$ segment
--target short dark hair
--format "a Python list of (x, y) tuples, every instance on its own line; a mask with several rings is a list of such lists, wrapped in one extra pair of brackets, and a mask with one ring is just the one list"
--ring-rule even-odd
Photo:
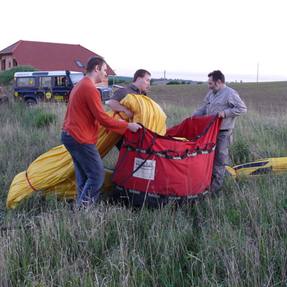
[(142, 69), (140, 69), (136, 71), (134, 75), (133, 82), (135, 82), (139, 77), (142, 78), (146, 75), (144, 74), (147, 74), (151, 76), (151, 73), (146, 70)]
[(208, 74), (208, 77), (212, 77), (213, 81), (221, 80), (222, 83), (225, 83), (225, 77), (223, 73), (219, 70), (216, 70)]
[(96, 66), (99, 66), (100, 70), (101, 69), (103, 64), (106, 63), (104, 59), (104, 58), (97, 56), (93, 56), (95, 57), (91, 57), (88, 61), (87, 65), (86, 66), (86, 72), (88, 73), (92, 72), (95, 68)]

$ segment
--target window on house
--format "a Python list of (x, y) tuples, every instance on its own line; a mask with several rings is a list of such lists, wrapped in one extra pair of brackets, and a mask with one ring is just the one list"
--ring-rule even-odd
[(6, 68), (6, 61), (7, 60), (3, 59), (1, 61), (1, 69), (3, 72)]
[(80, 68), (85, 68), (85, 65), (79, 60), (75, 60), (76, 65)]

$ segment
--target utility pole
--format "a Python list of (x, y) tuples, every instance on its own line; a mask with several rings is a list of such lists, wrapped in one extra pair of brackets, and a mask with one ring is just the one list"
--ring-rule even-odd
[(166, 70), (164, 70), (164, 81), (166, 78)]
[(257, 86), (258, 88), (259, 76), (259, 62), (257, 62)]

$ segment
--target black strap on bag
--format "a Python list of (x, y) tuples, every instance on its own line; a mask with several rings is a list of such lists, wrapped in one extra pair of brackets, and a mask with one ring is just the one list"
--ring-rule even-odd
[(210, 121), (207, 126), (204, 130), (203, 132), (196, 136), (192, 139), (189, 141), (195, 141), (199, 139), (206, 134), (217, 119), (217, 115), (214, 115)]

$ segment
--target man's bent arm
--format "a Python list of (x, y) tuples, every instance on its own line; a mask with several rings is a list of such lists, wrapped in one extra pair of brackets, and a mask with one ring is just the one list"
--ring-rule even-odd
[(246, 104), (245, 104), (237, 93), (233, 93), (229, 98), (228, 100), (229, 108), (225, 110), (224, 109), (225, 117), (234, 117), (239, 116), (247, 112), (247, 109)]
[(124, 106), (120, 104), (120, 102), (116, 100), (110, 99), (107, 103), (107, 104), (113, 111), (118, 112), (122, 112), (126, 113), (126, 115), (130, 118), (132, 118), (133, 114), (131, 111)]

